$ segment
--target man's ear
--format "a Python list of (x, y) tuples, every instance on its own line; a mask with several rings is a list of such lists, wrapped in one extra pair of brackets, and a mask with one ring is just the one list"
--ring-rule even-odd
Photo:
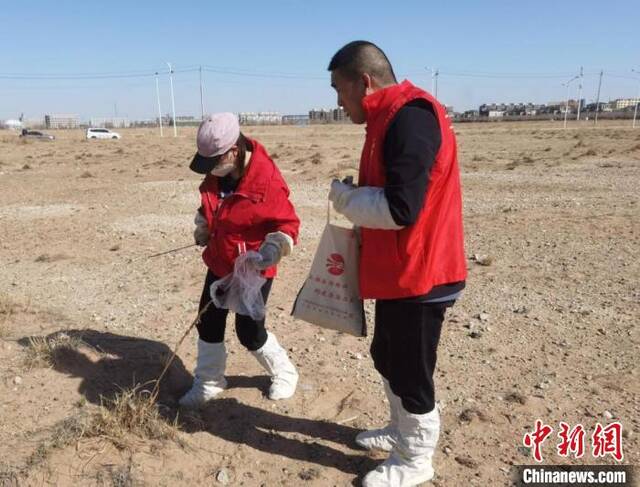
[(362, 76), (362, 80), (364, 84), (365, 90), (365, 95), (369, 95), (373, 93), (375, 91), (374, 84), (372, 77), (367, 73), (363, 73)]

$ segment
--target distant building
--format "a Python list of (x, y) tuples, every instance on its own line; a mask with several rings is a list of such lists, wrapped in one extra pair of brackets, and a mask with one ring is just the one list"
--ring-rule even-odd
[(595, 112), (596, 110), (600, 112), (608, 110), (607, 109), (609, 104), (605, 102), (599, 102), (598, 104), (594, 103), (585, 104), (584, 109), (587, 111), (591, 112)]
[(339, 107), (333, 110), (333, 121), (338, 122), (343, 122), (348, 121), (348, 118), (345, 111), (343, 107)]
[(620, 99), (614, 100), (614, 104), (613, 109), (616, 110), (621, 111), (619, 110), (624, 110), (630, 107), (635, 107), (639, 102), (640, 104), (640, 98), (629, 98), (625, 99)]
[(480, 105), (479, 110), (479, 115), (485, 117), (493, 117), (504, 116), (508, 108), (506, 104), (503, 103), (499, 104), (494, 103), (490, 104), (486, 104)]
[(239, 121), (241, 125), (273, 125), (282, 123), (282, 116), (277, 112), (244, 112), (238, 114)]
[(22, 120), (12, 119), (8, 119), (10, 120), (0, 121), (0, 127), (12, 130), (21, 130), (24, 126), (24, 124)]
[(131, 127), (158, 127), (158, 119), (157, 117), (154, 119), (139, 119), (131, 121)]
[(309, 115), (282, 115), (282, 125), (309, 125)]
[(128, 118), (122, 117), (92, 117), (90, 120), (90, 126), (93, 127), (116, 128), (130, 128), (131, 124)]
[[(574, 99), (570, 99), (561, 102), (557, 101), (548, 103), (548, 106), (552, 106), (557, 107), (557, 111), (560, 113), (565, 113), (566, 110), (569, 113), (576, 113), (578, 109), (579, 101)], [(581, 110), (585, 107), (585, 100), (581, 98), (580, 102)]]
[(50, 115), (45, 115), (45, 127), (48, 129), (71, 129), (79, 127), (79, 116), (70, 114), (54, 114)]
[(311, 123), (338, 123), (347, 122), (349, 119), (345, 112), (343, 107), (339, 107), (334, 109), (314, 109), (309, 111), (309, 119)]
[(471, 119), (476, 118), (480, 116), (480, 114), (479, 110), (466, 110), (459, 116), (462, 118), (466, 118)]
[(332, 110), (318, 109), (314, 109), (309, 111), (309, 118), (311, 123), (328, 123), (332, 121)]

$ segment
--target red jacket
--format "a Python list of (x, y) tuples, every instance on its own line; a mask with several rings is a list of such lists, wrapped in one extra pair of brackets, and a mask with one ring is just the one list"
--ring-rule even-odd
[[(235, 192), (223, 200), (218, 197), (218, 178), (209, 174), (205, 178), (200, 187), (201, 199), (201, 210), (208, 223), (210, 235), (209, 242), (203, 253), (203, 260), (214, 275), (221, 277), (232, 272), (235, 259), (243, 246), (247, 251), (258, 249), (268, 233), (280, 231), (290, 235), (296, 243), (300, 223), (293, 206), (289, 199), (289, 190), (280, 172), (261, 144), (254, 140), (248, 140), (253, 147), (251, 158)], [(276, 273), (276, 265), (263, 271), (264, 277), (274, 277)]]
[(361, 229), (360, 286), (362, 297), (370, 299), (394, 299), (427, 294), (436, 285), (465, 281), (467, 272), (463, 236), (461, 192), (455, 135), (443, 106), (428, 93), (406, 81), (381, 90), (363, 98), (363, 106), (366, 112), (367, 132), (359, 169), (359, 186), (385, 187), (385, 172), (383, 156), (384, 137), (390, 123), (399, 109), (412, 100), (421, 99), (432, 105), (437, 117), (441, 133), (441, 144), (430, 173), (428, 189), (422, 209), (415, 223), (400, 230)]

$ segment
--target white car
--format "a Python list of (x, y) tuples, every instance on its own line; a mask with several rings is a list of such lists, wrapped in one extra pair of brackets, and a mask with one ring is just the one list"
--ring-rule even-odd
[(122, 137), (117, 133), (105, 128), (88, 128), (86, 134), (86, 139), (119, 139)]

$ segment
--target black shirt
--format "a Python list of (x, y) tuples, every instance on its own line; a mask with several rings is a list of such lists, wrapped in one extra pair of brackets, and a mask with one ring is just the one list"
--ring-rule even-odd
[[(441, 144), (441, 134), (439, 124), (432, 105), (422, 100), (417, 100), (408, 103), (399, 110), (390, 124), (385, 136), (383, 150), (386, 181), (384, 189), (391, 215), (396, 224), (406, 226), (415, 223), (423, 206), (429, 186), (429, 175)], [(457, 295), (465, 286), (463, 282), (453, 283), (436, 286), (426, 295), (402, 299), (406, 301), (421, 302)]]

